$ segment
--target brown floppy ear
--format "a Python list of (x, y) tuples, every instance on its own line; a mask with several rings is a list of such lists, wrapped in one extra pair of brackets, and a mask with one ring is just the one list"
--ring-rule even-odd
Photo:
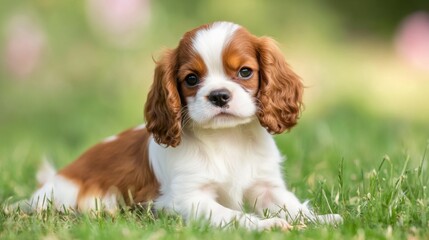
[(300, 79), (290, 68), (285, 60), (283, 55), (273, 39), (266, 37), (262, 37), (258, 39), (257, 51), (260, 68), (260, 85), (258, 94), (259, 104), (259, 110), (257, 115), (262, 126), (266, 128), (271, 134), (277, 134), (290, 129), (296, 124), (300, 114), (302, 103), (303, 85)]
[(177, 86), (176, 71), (176, 64), (177, 54), (175, 50), (167, 50), (164, 54), (160, 61), (156, 62), (156, 66), (154, 76), (154, 80), (148, 95), (144, 110), (146, 121), (146, 127), (149, 132), (152, 133), (156, 142), (168, 146), (176, 147), (181, 142), (181, 133), (182, 129), (181, 122), (181, 101)]

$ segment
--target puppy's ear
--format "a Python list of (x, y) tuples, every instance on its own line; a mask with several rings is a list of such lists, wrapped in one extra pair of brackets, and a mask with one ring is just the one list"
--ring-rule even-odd
[(262, 37), (257, 40), (257, 47), (258, 59), (260, 67), (260, 88), (258, 94), (259, 104), (259, 110), (257, 115), (262, 126), (266, 128), (271, 134), (277, 134), (290, 129), (296, 124), (300, 114), (302, 103), (303, 85), (300, 79), (289, 67), (275, 41), (270, 38)]
[(177, 54), (175, 50), (167, 50), (164, 54), (160, 61), (156, 62), (156, 66), (154, 76), (154, 80), (148, 95), (144, 110), (146, 121), (146, 127), (149, 132), (152, 133), (156, 142), (168, 146), (176, 147), (181, 142), (181, 133), (182, 129), (181, 122), (181, 101), (177, 86), (176, 71), (176, 64)]

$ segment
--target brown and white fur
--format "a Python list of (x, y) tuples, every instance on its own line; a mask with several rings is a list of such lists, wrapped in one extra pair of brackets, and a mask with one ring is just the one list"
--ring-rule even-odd
[[(288, 191), (281, 173), (282, 157), (271, 135), (287, 131), (295, 125), (300, 114), (303, 86), (298, 76), (290, 69), (276, 43), (271, 38), (254, 36), (241, 26), (227, 22), (217, 22), (201, 26), (184, 34), (177, 48), (166, 51), (156, 65), (153, 84), (150, 90), (145, 107), (146, 124), (110, 137), (94, 146), (75, 161), (56, 173), (47, 166), (38, 177), (42, 185), (32, 196), (29, 203), (34, 210), (44, 210), (50, 201), (58, 210), (71, 208), (81, 211), (89, 211), (100, 208), (114, 213), (118, 208), (118, 201), (129, 205), (153, 201), (156, 208), (178, 213), (187, 221), (205, 219), (215, 226), (224, 226), (234, 220), (244, 228), (260, 230), (274, 227), (289, 228), (290, 221), (301, 219), (331, 223), (341, 222), (341, 217), (335, 214), (317, 215), (305, 204), (301, 203), (293, 193)], [(254, 214), (244, 213), (241, 208), (245, 202), (254, 207)], [(264, 219), (263, 213), (266, 209), (277, 217)]]

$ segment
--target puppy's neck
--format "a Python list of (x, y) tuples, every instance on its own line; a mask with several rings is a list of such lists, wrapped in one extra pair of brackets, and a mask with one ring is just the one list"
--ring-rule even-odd
[(183, 130), (184, 137), (189, 137), (195, 139), (197, 139), (202, 142), (209, 142), (212, 144), (217, 141), (222, 142), (230, 142), (232, 143), (238, 141), (255, 141), (259, 139), (263, 139), (263, 135), (268, 135), (267, 131), (260, 125), (259, 121), (256, 118), (248, 123), (239, 125), (234, 127), (224, 128), (215, 128), (217, 129), (209, 128), (203, 128), (196, 126), (189, 126)]

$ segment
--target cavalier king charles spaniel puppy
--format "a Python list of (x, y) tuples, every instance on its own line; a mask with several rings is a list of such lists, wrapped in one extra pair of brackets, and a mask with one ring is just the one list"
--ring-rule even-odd
[[(108, 138), (91, 148), (75, 161), (58, 172), (46, 164), (37, 175), (40, 187), (26, 203), (35, 211), (45, 210), (50, 203), (57, 210), (72, 209), (80, 211), (103, 210), (114, 213), (122, 204), (131, 205), (153, 201), (155, 208), (179, 214), (187, 221), (204, 219), (214, 226), (225, 226), (234, 221), (240, 226), (252, 230), (261, 230), (276, 227), (288, 230), (292, 221), (299, 220), (326, 223), (335, 223), (343, 221), (337, 214), (317, 215), (304, 203), (300, 202), (294, 194), (287, 189), (282, 174), (282, 157), (271, 135), (281, 133), (292, 128), (297, 122), (302, 104), (303, 84), (286, 62), (282, 53), (271, 38), (254, 36), (241, 26), (228, 22), (215, 22), (186, 32), (175, 49), (167, 50), (156, 64), (153, 82), (144, 109), (146, 124)], [(245, 203), (252, 207), (254, 213), (244, 213), (242, 209)], [(275, 217), (265, 219), (266, 212)]]

